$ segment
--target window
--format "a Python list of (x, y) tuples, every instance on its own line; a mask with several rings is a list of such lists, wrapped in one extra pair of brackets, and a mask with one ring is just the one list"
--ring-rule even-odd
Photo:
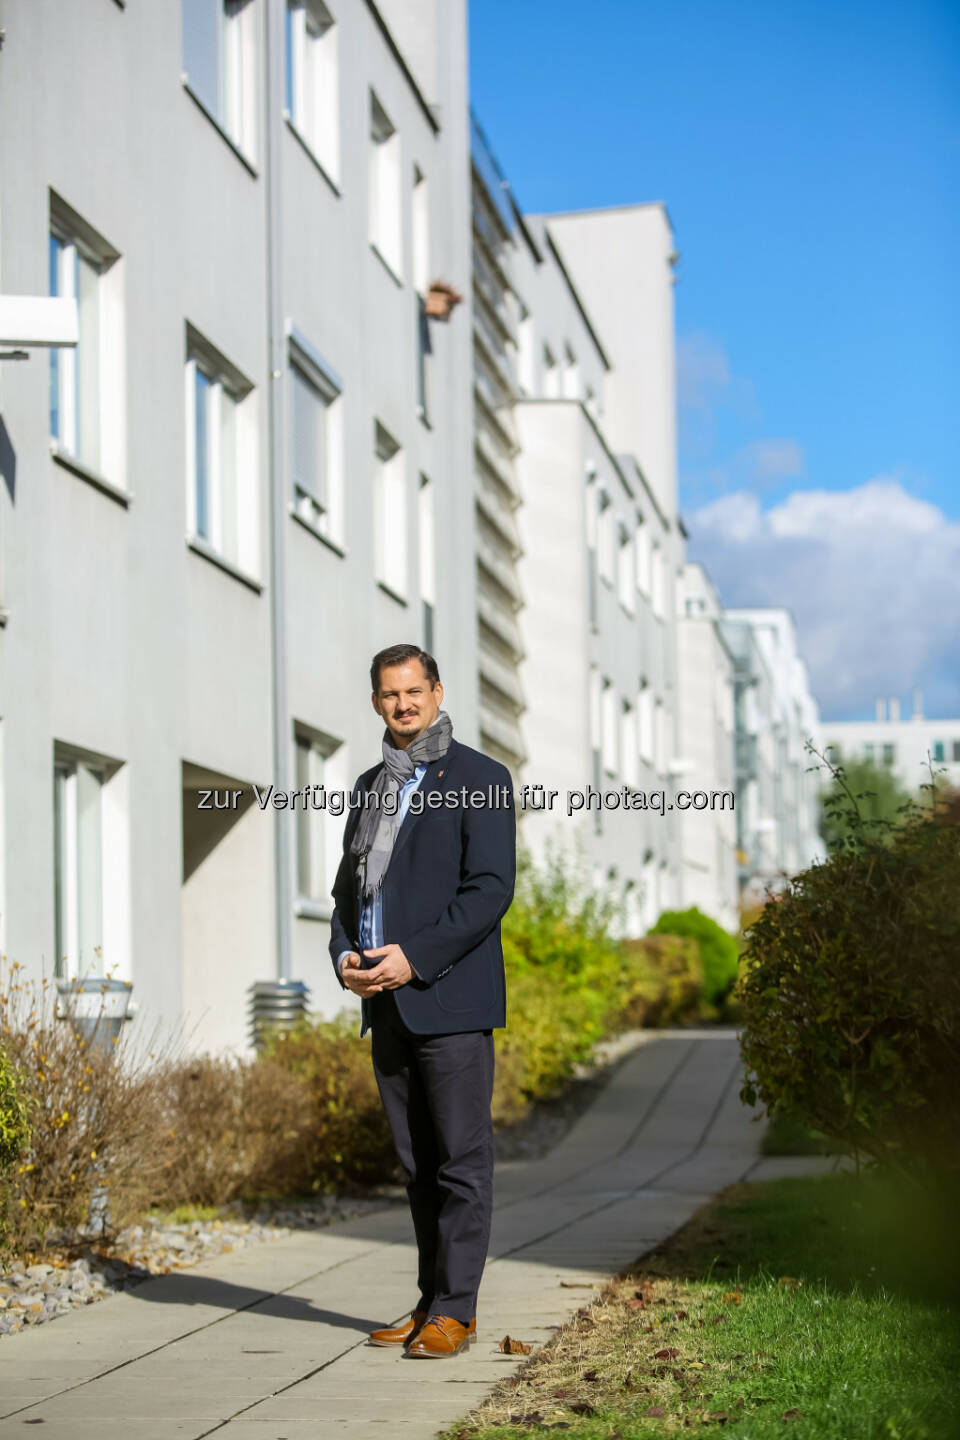
[(259, 524), (256, 479), (257, 440), (252, 385), (188, 325), (185, 377), (186, 428), (187, 524), (188, 536), (200, 549), (210, 551), (253, 578), (259, 574)]
[(369, 206), (370, 242), (398, 279), (402, 270), (402, 212), (400, 177), (400, 136), (372, 90), (370, 96)]
[(407, 580), (407, 537), (406, 490), (402, 450), (378, 421), (375, 427), (375, 446), (376, 464), (374, 494), (376, 579), (398, 599), (405, 599)]
[(615, 522), (613, 508), (609, 495), (601, 490), (599, 496), (599, 510), (597, 522), (597, 543), (598, 569), (600, 577), (610, 585), (614, 584), (615, 558), (615, 541), (614, 526)]
[(535, 343), (533, 318), (526, 306), (522, 304), (518, 328), (518, 381), (522, 393), (527, 396), (532, 396), (535, 391)]
[(414, 287), (421, 296), (426, 296), (430, 283), (430, 242), (428, 181), (419, 166), (414, 166), (412, 198), (412, 279)]
[(624, 783), (634, 788), (638, 783), (638, 745), (637, 714), (634, 707), (624, 700), (622, 705), (621, 724), (621, 772)]
[(663, 551), (659, 543), (653, 543), (650, 570), (651, 604), (654, 614), (661, 619), (665, 617), (665, 560)]
[(292, 123), (333, 183), (339, 182), (339, 92), (338, 31), (332, 15), (322, 0), (287, 0), (286, 19), (285, 76), (286, 108)]
[(55, 196), (51, 195), (48, 265), (50, 295), (75, 299), (78, 311), (78, 346), (50, 349), (50, 434), (57, 450), (119, 486), (125, 484), (125, 381), (122, 266), (118, 252)]
[(301, 795), (306, 791), (307, 803), (298, 800), (296, 811), (296, 854), (297, 898), (301, 905), (314, 906), (327, 918), (330, 912), (330, 897), (341, 853), (342, 818), (333, 814), (330, 808), (319, 805), (321, 786), (328, 796), (331, 791), (345, 790), (349, 784), (346, 768), (345, 746), (339, 741), (317, 730), (297, 724), (294, 731), (295, 751), (295, 784)]
[(427, 476), (421, 474), (418, 501), (419, 561), (420, 589), (423, 614), (424, 649), (429, 653), (433, 653), (435, 638), (436, 568), (434, 487)]
[(651, 592), (651, 537), (649, 527), (638, 513), (636, 532), (636, 579), (637, 589), (649, 599)]
[(115, 776), (125, 773), (119, 763), (58, 743), (54, 747), (54, 830), (55, 852), (54, 879), (55, 971), (58, 978), (76, 978), (123, 969), (126, 948), (118, 921), (122, 921), (123, 902), (116, 892), (127, 876), (127, 862), (124, 850), (126, 827), (117, 808), (122, 802)]
[(569, 399), (580, 399), (581, 395), (580, 370), (576, 356), (571, 346), (567, 343), (564, 348), (564, 362), (562, 382), (562, 389), (563, 397)]
[(239, 149), (252, 159), (255, 149), (256, 81), (255, 5), (252, 0), (181, 0), (184, 78), (194, 96)]
[(667, 766), (667, 740), (666, 709), (662, 699), (657, 699), (654, 708), (654, 766), (659, 775), (665, 774)]
[(894, 765), (896, 758), (896, 747), (894, 744), (886, 743), (882, 747), (882, 763), (885, 765)]
[(543, 346), (543, 398), (558, 398), (560, 391), (560, 379), (559, 370), (555, 356), (548, 345)]
[(652, 688), (645, 679), (639, 688), (637, 709), (638, 719), (638, 750), (641, 757), (648, 763), (652, 764), (654, 757), (654, 713)]
[(630, 614), (634, 614), (635, 578), (634, 546), (632, 538), (626, 526), (621, 523), (618, 528), (617, 573), (617, 587), (620, 604)]
[(337, 546), (343, 543), (342, 403), (339, 383), (304, 339), (291, 337), (289, 349), (290, 411), (290, 446), (294, 509), (299, 518)]
[(601, 741), (603, 768), (608, 775), (616, 775), (617, 763), (617, 710), (615, 693), (612, 682), (604, 677), (601, 693)]
[(935, 763), (943, 763), (945, 760), (945, 743), (941, 740), (937, 740), (933, 742), (933, 753), (932, 758)]
[(863, 757), (865, 761), (872, 763), (875, 759), (875, 744), (872, 742), (865, 742), (863, 746)]
[(953, 762), (960, 762), (960, 740), (954, 740), (952, 744), (952, 756)]
[(429, 424), (432, 344), (429, 320), (424, 296), (416, 292), (417, 360), (417, 406), (419, 417)]

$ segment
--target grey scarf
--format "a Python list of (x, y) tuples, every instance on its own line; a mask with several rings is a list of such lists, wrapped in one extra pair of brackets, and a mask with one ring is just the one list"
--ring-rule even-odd
[(383, 767), (378, 773), (364, 799), (364, 806), (351, 845), (351, 851), (358, 865), (364, 899), (370, 899), (379, 888), (389, 863), (400, 826), (399, 793), (402, 786), (413, 776), (417, 765), (439, 759), (447, 752), (452, 736), (452, 723), (447, 713), (440, 709), (436, 720), (404, 750), (395, 746), (389, 731), (385, 729), (382, 744)]

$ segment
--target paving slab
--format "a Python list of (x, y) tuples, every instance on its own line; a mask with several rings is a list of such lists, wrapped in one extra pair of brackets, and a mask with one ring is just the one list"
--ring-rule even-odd
[(661, 1032), (625, 1056), (594, 1104), (547, 1157), (498, 1167), (495, 1182), (495, 1215), (474, 1346), (446, 1363), (419, 1361), (365, 1344), (370, 1328), (402, 1319), (415, 1297), (416, 1256), (407, 1208), (399, 1206), (223, 1257), (192, 1270), (156, 1278), (114, 1299), (5, 1340), (0, 1346), (0, 1436), (23, 1434), (23, 1424), (43, 1420), (45, 1440), (182, 1440), (216, 1435), (228, 1440), (298, 1440), (329, 1433), (351, 1440), (376, 1433), (425, 1440), (475, 1406), (500, 1378), (515, 1371), (522, 1359), (500, 1354), (497, 1343), (507, 1332), (539, 1346), (596, 1293), (608, 1276), (672, 1234), (719, 1187), (746, 1176), (765, 1178), (780, 1171), (759, 1155), (760, 1129), (739, 1101), (740, 1068), (735, 1032)]

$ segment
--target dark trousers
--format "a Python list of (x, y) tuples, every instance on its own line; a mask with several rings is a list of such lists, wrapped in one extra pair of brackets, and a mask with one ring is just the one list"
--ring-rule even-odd
[(419, 1308), (433, 1314), (451, 1316), (466, 1326), (476, 1314), (477, 1296), (486, 1259), (492, 1214), (493, 1141), (491, 1107), (494, 1067), (494, 1043), (492, 1030), (442, 1035), (422, 1035), (409, 1031), (399, 1014), (392, 990), (371, 997), (372, 1055), (375, 1074), (400, 1162), (404, 1170), (419, 1256)]

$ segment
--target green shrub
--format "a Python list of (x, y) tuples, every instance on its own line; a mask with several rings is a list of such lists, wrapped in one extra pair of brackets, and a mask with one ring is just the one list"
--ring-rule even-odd
[(700, 1016), (703, 997), (703, 978), (696, 941), (666, 935), (637, 941), (620, 941), (613, 936), (620, 914), (615, 897), (588, 892), (567, 861), (550, 853), (540, 870), (524, 855), (520, 857), (515, 901), (502, 926), (507, 987), (507, 1028), (495, 1032), (497, 1052), (493, 1112), (498, 1126), (517, 1120), (532, 1100), (553, 1095), (589, 1057), (597, 1042), (613, 1032), (637, 1026), (682, 1023)]
[(719, 1005), (731, 991), (737, 979), (738, 967), (738, 947), (736, 939), (721, 927), (718, 923), (695, 907), (680, 911), (664, 911), (650, 933), (656, 935), (673, 935), (689, 937), (698, 941), (703, 971), (704, 996), (710, 1004)]
[(781, 897), (768, 903), (749, 931), (739, 992), (744, 1028), (741, 1041), (747, 1076), (743, 1097), (752, 1103), (759, 1098), (770, 1111), (792, 1111), (809, 1127), (889, 1163), (922, 1159), (934, 1168), (957, 1164), (956, 1134), (960, 1123), (960, 909), (960, 828), (915, 815), (888, 836), (860, 827), (846, 849), (795, 877)]
[(11, 1170), (27, 1146), (31, 1132), (29, 1116), (31, 1107), (26, 1077), (13, 1061), (4, 1045), (0, 1043), (0, 1176)]
[(303, 1141), (303, 1163), (307, 1187), (327, 1193), (355, 1186), (395, 1179), (397, 1160), (371, 1063), (369, 1039), (360, 1039), (357, 1012), (344, 1010), (333, 1021), (307, 1019), (288, 1031), (276, 1031), (267, 1036), (260, 1065), (273, 1061), (306, 1086), (310, 1106), (308, 1130)]

